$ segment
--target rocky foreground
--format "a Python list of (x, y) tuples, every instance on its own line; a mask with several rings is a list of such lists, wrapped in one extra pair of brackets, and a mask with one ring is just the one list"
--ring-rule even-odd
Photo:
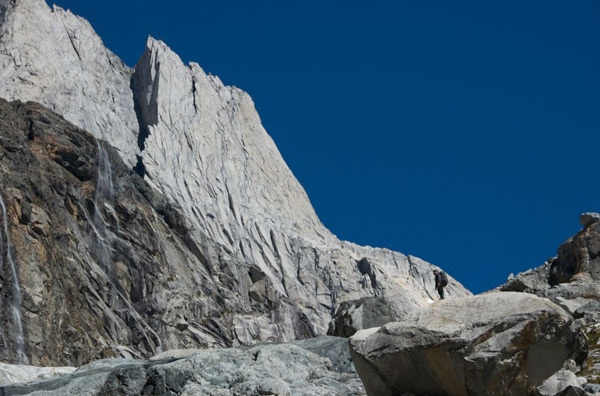
[(563, 367), (566, 360), (571, 359), (579, 366), (585, 363), (587, 344), (584, 334), (573, 323), (571, 316), (556, 304), (533, 295), (522, 293), (490, 293), (477, 296), (440, 301), (401, 322), (393, 322), (379, 328), (360, 331), (350, 339), (354, 362), (369, 395), (390, 396), (408, 392), (420, 395), (526, 395)]
[[(331, 323), (330, 331), (342, 333), (352, 338), (324, 337), (284, 344), (265, 344), (242, 348), (173, 350), (160, 354), (151, 359), (105, 359), (79, 367), (48, 368), (0, 365), (0, 394), (5, 395), (220, 395), (403, 395), (407, 396), (460, 395), (523, 395), (550, 396), (589, 395), (600, 393), (598, 346), (598, 303), (600, 295), (595, 277), (596, 260), (600, 239), (600, 215), (587, 214), (582, 217), (583, 230), (560, 247), (558, 256), (539, 268), (519, 275), (498, 290), (473, 297), (458, 297), (436, 302), (412, 313), (400, 321), (389, 323), (389, 309), (383, 299), (363, 299), (341, 306)], [(551, 273), (572, 273), (563, 283), (553, 282)]]
[[(237, 395), (346, 395), (353, 396), (365, 395), (364, 389), (354, 370), (349, 353), (346, 339), (334, 337), (321, 337), (313, 339), (286, 344), (260, 345), (243, 349), (193, 350), (169, 351), (150, 360), (110, 359), (94, 362), (77, 369), (64, 368), (53, 379), (38, 381), (41, 376), (51, 375), (33, 367), (12, 366), (13, 371), (29, 372), (29, 380), (38, 379), (36, 383), (7, 385), (8, 369), (4, 370), (4, 386), (0, 387), (0, 394), (5, 395), (125, 395), (201, 395), (214, 396)], [(2, 383), (2, 367), (0, 367), (0, 383)]]
[(418, 395), (564, 395), (600, 394), (600, 348), (599, 344), (600, 286), (600, 214), (586, 213), (581, 216), (582, 230), (563, 244), (558, 250), (558, 255), (540, 267), (518, 275), (495, 291), (476, 296), (440, 301), (409, 316), (404, 320), (357, 332), (350, 340), (354, 363), (369, 395), (395, 395), (409, 392)]
[[(0, 395), (61, 395), (65, 394), (108, 395), (366, 395), (374, 396), (397, 395), (411, 396), (458, 395), (525, 395), (548, 396), (591, 395), (600, 393), (599, 327), (598, 323), (600, 292), (596, 278), (600, 245), (600, 214), (586, 214), (581, 217), (583, 229), (559, 248), (558, 256), (536, 269), (518, 275), (497, 290), (472, 297), (457, 297), (435, 302), (397, 321), (390, 321), (389, 308), (383, 299), (363, 299), (342, 305), (331, 322), (330, 331), (352, 337), (321, 337), (284, 344), (264, 344), (243, 348), (174, 350), (160, 354), (150, 359), (105, 359), (80, 367), (47, 368), (0, 365)], [(555, 282), (555, 273), (569, 273), (570, 277), (561, 283)]]

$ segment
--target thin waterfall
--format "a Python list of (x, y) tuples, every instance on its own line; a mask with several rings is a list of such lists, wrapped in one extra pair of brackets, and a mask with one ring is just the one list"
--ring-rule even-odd
[(143, 319), (127, 299), (117, 278), (112, 259), (111, 237), (108, 232), (106, 219), (103, 215), (103, 211), (110, 211), (116, 222), (117, 232), (119, 232), (119, 226), (118, 218), (112, 204), (114, 200), (114, 186), (112, 176), (112, 170), (106, 150), (97, 141), (98, 155), (98, 170), (96, 191), (94, 199), (94, 214), (91, 224), (96, 238), (93, 239), (91, 244), (92, 252), (96, 257), (98, 263), (109, 279), (121, 301), (126, 305), (136, 321), (140, 324), (140, 329), (143, 335), (148, 340), (152, 340), (146, 332), (146, 328), (152, 334), (157, 346), (157, 352), (162, 351), (162, 344), (160, 338), (156, 333)]
[(114, 269), (112, 264), (111, 249), (109, 238), (107, 232), (106, 223), (102, 214), (105, 205), (113, 202), (114, 196), (114, 190), (112, 178), (112, 171), (106, 150), (97, 142), (98, 154), (98, 170), (96, 191), (94, 199), (94, 214), (92, 224), (96, 238), (92, 240), (92, 250), (96, 257), (98, 262), (107, 275), (112, 278), (114, 274)]
[[(4, 259), (5, 255), (10, 269), (10, 275), (12, 279), (12, 298), (10, 302), (10, 309), (14, 328), (16, 331), (14, 335), (15, 339), (15, 352), (18, 363), (29, 364), (28, 359), (25, 353), (25, 345), (21, 310), (22, 302), (22, 296), (17, 273), (15, 261), (13, 255), (13, 248), (8, 225), (8, 218), (6, 206), (0, 194), (0, 208), (2, 212), (4, 236), (6, 241), (6, 248), (5, 248), (0, 235), (0, 269), (4, 274)], [(6, 338), (4, 334), (2, 336), (6, 344)], [(9, 335), (8, 339), (13, 338)]]

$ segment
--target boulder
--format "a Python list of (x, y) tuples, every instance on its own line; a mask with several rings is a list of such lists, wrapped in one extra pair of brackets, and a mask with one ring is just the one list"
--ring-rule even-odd
[(549, 286), (548, 278), (549, 276), (550, 262), (546, 262), (540, 267), (528, 270), (510, 278), (505, 284), (499, 287), (499, 290), (504, 291), (509, 291), (533, 293), (536, 294), (537, 291), (547, 289)]
[(411, 315), (402, 322), (390, 323), (380, 328), (358, 331), (350, 340), (352, 357), (368, 395), (386, 396), (407, 393), (435, 395), (470, 395), (475, 394), (498, 395), (526, 395), (563, 367), (566, 360), (572, 358), (579, 366), (586, 359), (587, 345), (584, 335), (572, 325), (573, 318), (564, 310), (548, 300), (530, 294), (510, 292), (496, 293), (439, 301)]
[(592, 394), (600, 394), (600, 384), (590, 383), (589, 383), (584, 386), (584, 390), (589, 393)]
[(554, 396), (558, 394), (563, 394), (560, 392), (583, 392), (583, 387), (586, 381), (577, 377), (576, 374), (569, 370), (560, 370), (549, 378), (539, 387), (537, 389), (535, 393), (536, 396)]
[(585, 213), (581, 214), (580, 218), (580, 222), (582, 226), (587, 227), (593, 224), (593, 223), (600, 222), (600, 214), (588, 212), (589, 213)]

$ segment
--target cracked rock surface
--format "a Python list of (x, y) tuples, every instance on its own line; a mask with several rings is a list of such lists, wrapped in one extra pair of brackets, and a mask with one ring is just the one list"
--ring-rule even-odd
[[(196, 64), (185, 65), (164, 43), (150, 38), (138, 63), (132, 70), (106, 49), (87, 21), (57, 7), (49, 8), (43, 0), (0, 0), (0, 96), (22, 102), (2, 103), (4, 115), (0, 127), (0, 193), (6, 205), (4, 241), (12, 237), (16, 277), (4, 266), (4, 306), (5, 358), (23, 362), (25, 357), (35, 364), (77, 365), (104, 356), (149, 356), (161, 350), (212, 345), (227, 346), (299, 339), (325, 334), (332, 316), (341, 303), (368, 297), (384, 298), (397, 318), (435, 300), (431, 263), (404, 254), (340, 241), (320, 223), (307, 196), (261, 124), (250, 97), (240, 89), (225, 86), (217, 77), (208, 75)], [(471, 294), (452, 278), (447, 292), (451, 298)], [(20, 280), (18, 293), (10, 279)]]

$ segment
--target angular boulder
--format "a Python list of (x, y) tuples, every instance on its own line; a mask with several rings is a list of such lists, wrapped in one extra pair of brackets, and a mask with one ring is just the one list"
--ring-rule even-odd
[(559, 371), (544, 382), (535, 392), (535, 396), (548, 396), (576, 394), (584, 394), (583, 387), (586, 383), (584, 378), (578, 378), (574, 372), (564, 369)]
[(580, 365), (585, 359), (587, 352), (587, 344), (583, 334), (572, 325), (572, 317), (560, 307), (546, 299), (524, 293), (504, 292), (440, 301), (417, 312), (402, 322), (390, 323), (380, 328), (360, 331), (350, 338), (352, 356), (357, 370), (365, 386), (368, 395), (386, 396), (407, 393), (435, 395), (471, 395), (475, 394), (498, 395), (526, 395), (563, 367), (564, 362), (570, 358)]

